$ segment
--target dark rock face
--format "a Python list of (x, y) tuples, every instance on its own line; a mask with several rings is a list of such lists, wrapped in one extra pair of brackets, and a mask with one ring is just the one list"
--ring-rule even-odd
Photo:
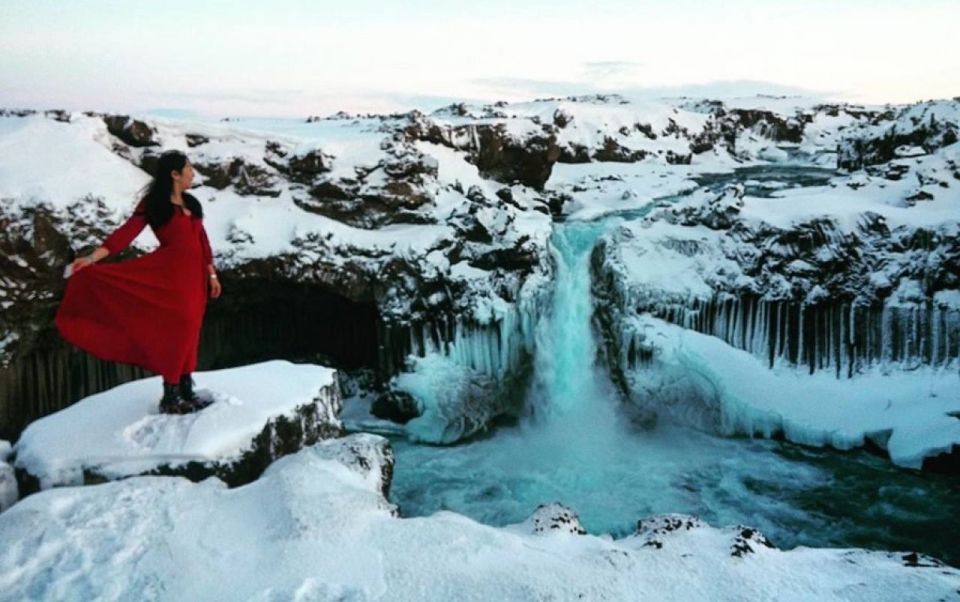
[(239, 158), (235, 158), (224, 163), (207, 163), (195, 161), (192, 163), (195, 168), (204, 178), (205, 185), (221, 190), (232, 185), (238, 194), (255, 196), (278, 197), (281, 193), (277, 179), (266, 169), (255, 164), (249, 164)]
[(678, 154), (671, 150), (666, 152), (665, 158), (668, 164), (675, 165), (690, 165), (692, 158), (692, 154)]
[[(935, 473), (953, 475), (960, 475), (960, 445), (953, 445), (950, 451), (924, 458), (921, 470)], [(956, 417), (960, 420), (960, 416), (954, 415)]]
[(193, 134), (189, 133), (185, 135), (188, 146), (192, 148), (204, 144), (209, 143), (210, 139), (209, 137), (199, 134)]
[(156, 130), (141, 121), (133, 119), (125, 115), (104, 115), (103, 118), (109, 132), (127, 144), (134, 147), (140, 147), (157, 146), (160, 144), (155, 140)]
[(542, 134), (532, 134), (520, 139), (509, 134), (504, 124), (473, 124), (458, 126), (441, 126), (413, 111), (410, 116), (410, 124), (401, 130), (408, 141), (419, 140), (439, 144), (467, 152), (471, 161), (477, 166), (483, 176), (507, 184), (518, 183), (541, 191), (551, 174), (553, 165), (561, 157), (561, 149), (557, 145), (553, 125), (543, 125)]
[[(301, 209), (331, 218), (359, 228), (372, 229), (389, 224), (403, 223), (412, 224), (428, 224), (437, 222), (435, 218), (423, 210), (434, 204), (427, 185), (437, 178), (437, 165), (435, 161), (419, 152), (409, 143), (401, 138), (385, 140), (381, 147), (387, 154), (377, 165), (367, 168), (357, 169), (357, 179), (323, 179), (315, 173), (310, 180), (309, 196), (295, 196), (294, 201)], [(387, 176), (387, 182), (370, 183), (381, 172)]]
[(494, 126), (475, 126), (478, 139), (475, 161), (482, 174), (492, 179), (509, 184), (517, 182), (541, 190), (548, 179), (552, 170), (552, 166), (561, 154), (554, 135), (536, 136), (521, 141), (517, 141), (506, 135), (505, 129)]
[(594, 161), (624, 162), (629, 163), (641, 161), (648, 155), (645, 150), (631, 150), (623, 147), (614, 139), (610, 137), (605, 137), (602, 148), (594, 152), (593, 157)]
[(757, 131), (761, 135), (779, 141), (795, 143), (801, 143), (805, 124), (811, 121), (809, 114), (804, 114), (797, 118), (790, 118), (786, 119), (770, 111), (751, 109), (739, 109), (735, 108), (730, 110), (728, 114), (734, 118), (740, 127)]
[(574, 118), (567, 112), (561, 109), (557, 109), (553, 115), (553, 122), (556, 127), (561, 129), (566, 127)]
[(387, 391), (378, 396), (372, 404), (370, 411), (374, 416), (401, 424), (405, 424), (410, 420), (419, 416), (421, 412), (416, 401), (407, 392), (392, 390)]
[(276, 169), (292, 181), (303, 184), (312, 184), (315, 177), (329, 171), (333, 157), (325, 154), (320, 150), (314, 150), (298, 155), (291, 155), (277, 143), (271, 144), (266, 145), (265, 163)]
[(377, 192), (364, 192), (361, 185), (353, 185), (348, 191), (332, 182), (323, 181), (310, 189), (310, 198), (295, 198), (295, 202), (301, 209), (331, 218), (359, 228), (370, 229), (393, 223), (434, 223), (434, 218), (416, 211), (433, 200), (426, 191), (408, 182), (402, 181), (390, 181)]

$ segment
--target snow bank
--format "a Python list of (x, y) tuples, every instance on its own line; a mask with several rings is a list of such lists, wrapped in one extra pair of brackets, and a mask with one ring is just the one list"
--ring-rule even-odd
[(16, 446), (16, 465), (38, 480), (39, 488), (80, 484), (91, 480), (112, 479), (151, 472), (206, 467), (227, 479), (250, 480), (274, 458), (324, 437), (340, 434), (341, 425), (337, 417), (341, 404), (334, 368), (275, 360), (235, 368), (193, 373), (198, 390), (209, 389), (216, 402), (198, 413), (183, 415), (159, 415), (158, 403), (162, 390), (160, 376), (130, 382), (81, 400), (67, 408), (28, 425)]
[(555, 505), (540, 509), (530, 521), (504, 528), (489, 527), (447, 510), (423, 518), (400, 518), (381, 492), (385, 470), (390, 464), (383, 437), (360, 434), (319, 443), (275, 462), (256, 482), (231, 490), (214, 478), (196, 484), (180, 478), (138, 477), (91, 487), (53, 489), (27, 498), (0, 516), (0, 590), (12, 599), (70, 599), (243, 600), (540, 600), (770, 600), (792, 595), (814, 600), (865, 600), (944, 599), (960, 588), (960, 572), (921, 555), (844, 549), (776, 549), (757, 531), (746, 527), (712, 528), (692, 517), (668, 515), (643, 518), (636, 534), (623, 539), (577, 534), (574, 512)]

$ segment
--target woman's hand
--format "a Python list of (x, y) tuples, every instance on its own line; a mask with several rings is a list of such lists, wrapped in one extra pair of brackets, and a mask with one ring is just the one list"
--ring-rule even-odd
[(84, 268), (97, 262), (91, 255), (79, 257), (74, 260), (71, 264), (71, 273), (75, 273)]
[(210, 277), (210, 286), (211, 284), (210, 293), (212, 298), (218, 298), (221, 294), (221, 286), (218, 279), (215, 277)]

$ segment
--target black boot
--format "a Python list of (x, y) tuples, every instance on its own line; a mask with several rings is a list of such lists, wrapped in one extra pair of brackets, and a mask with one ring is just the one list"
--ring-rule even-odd
[(178, 387), (179, 395), (183, 400), (191, 403), (195, 403), (199, 401), (199, 398), (193, 390), (194, 383), (191, 374), (183, 374), (180, 378)]
[(163, 396), (159, 403), (160, 413), (169, 414), (182, 414), (190, 411), (189, 407), (180, 396), (179, 391), (179, 387), (175, 384), (171, 384), (164, 382), (163, 385), (164, 391)]
[(178, 387), (179, 395), (190, 408), (194, 411), (202, 409), (211, 404), (209, 400), (202, 398), (193, 390), (194, 382), (190, 373), (181, 375)]

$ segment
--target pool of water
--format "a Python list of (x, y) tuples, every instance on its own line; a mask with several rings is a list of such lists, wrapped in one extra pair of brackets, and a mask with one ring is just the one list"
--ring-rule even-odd
[(416, 445), (400, 437), (390, 437), (397, 457), (391, 495), (404, 516), (425, 516), (442, 509), (455, 511), (487, 524), (499, 526), (524, 520), (540, 503), (558, 501), (577, 511), (585, 528), (592, 533), (611, 533), (616, 537), (632, 533), (638, 520), (652, 513), (680, 512), (699, 516), (714, 526), (745, 524), (761, 529), (779, 548), (788, 549), (800, 545), (815, 547), (852, 547), (923, 552), (960, 567), (960, 483), (954, 478), (899, 469), (888, 461), (862, 451), (843, 453), (760, 439), (726, 439), (674, 426), (635, 434), (613, 447), (598, 439), (597, 448), (587, 453), (564, 445), (564, 437), (511, 427), (499, 429), (487, 438), (449, 447)]

